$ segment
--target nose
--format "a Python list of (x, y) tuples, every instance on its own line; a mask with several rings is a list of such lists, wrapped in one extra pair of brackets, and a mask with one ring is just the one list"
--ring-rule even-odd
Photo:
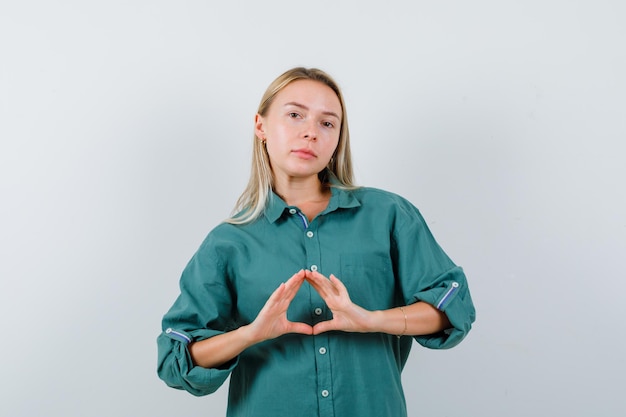
[(317, 130), (314, 123), (308, 123), (303, 133), (303, 137), (308, 140), (315, 141), (317, 140), (317, 134), (318, 136)]

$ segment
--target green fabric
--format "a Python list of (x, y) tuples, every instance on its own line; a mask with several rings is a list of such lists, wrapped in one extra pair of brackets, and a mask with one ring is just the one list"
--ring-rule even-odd
[[(301, 269), (316, 267), (324, 275), (334, 274), (345, 283), (353, 302), (369, 310), (378, 310), (425, 301), (445, 311), (453, 327), (439, 334), (414, 337), (417, 342), (429, 348), (439, 349), (453, 347), (467, 335), (476, 316), (464, 273), (449, 258), (435, 241), (418, 210), (406, 200), (392, 193), (370, 188), (348, 191), (333, 187), (329, 206), (307, 226), (296, 207), (289, 207), (274, 193), (264, 214), (255, 222), (241, 226), (221, 224), (209, 234), (183, 272), (180, 283), (181, 294), (163, 319), (163, 332), (158, 338), (158, 374), (169, 386), (186, 390), (197, 396), (213, 393), (230, 376), (228, 417), (331, 416), (406, 417), (406, 405), (400, 377), (414, 338), (375, 333), (370, 334), (334, 332), (313, 336), (291, 334), (253, 346), (219, 370), (194, 367), (187, 349), (187, 340), (201, 340), (253, 321), (269, 296), (279, 285)], [(288, 310), (289, 320), (313, 324), (333, 317), (320, 296), (305, 281)]]

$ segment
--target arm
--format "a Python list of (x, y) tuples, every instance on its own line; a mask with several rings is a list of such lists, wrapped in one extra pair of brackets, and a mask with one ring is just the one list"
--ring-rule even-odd
[(275, 338), (288, 333), (312, 334), (312, 328), (308, 324), (291, 322), (287, 318), (287, 309), (304, 281), (305, 272), (301, 270), (284, 283), (280, 285), (270, 297), (257, 317), (251, 324), (242, 326), (235, 330), (203, 340), (191, 343), (189, 347), (190, 354), (195, 365), (207, 368), (216, 368), (232, 360), (247, 348), (263, 341)]
[(373, 330), (372, 331), (394, 334), (399, 336), (408, 335), (413, 336), (434, 334), (449, 328), (451, 325), (445, 313), (438, 310), (430, 304), (421, 301), (405, 307), (371, 312), (370, 326)]
[(391, 252), (394, 264), (394, 268), (404, 302), (411, 305), (421, 302), (431, 305), (445, 314), (451, 325), (442, 331), (426, 335), (416, 335), (415, 340), (423, 346), (433, 349), (446, 349), (454, 347), (464, 339), (469, 332), (475, 319), (475, 311), (466, 277), (461, 267), (457, 266), (447, 255), (436, 241), (418, 210), (404, 199), (398, 203), (398, 223), (393, 229), (393, 244)]

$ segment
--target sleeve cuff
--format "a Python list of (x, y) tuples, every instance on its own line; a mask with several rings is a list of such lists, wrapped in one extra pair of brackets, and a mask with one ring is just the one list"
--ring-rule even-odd
[(188, 344), (192, 341), (203, 340), (221, 333), (222, 332), (205, 329), (191, 332), (168, 328), (158, 338), (159, 362), (157, 372), (160, 378), (170, 387), (185, 390), (196, 396), (208, 395), (216, 391), (226, 380), (230, 374), (238, 364), (239, 358), (234, 359), (220, 368), (205, 368), (194, 365), (188, 350)]

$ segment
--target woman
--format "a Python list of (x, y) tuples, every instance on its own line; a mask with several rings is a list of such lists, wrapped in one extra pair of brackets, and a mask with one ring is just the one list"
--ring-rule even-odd
[(423, 346), (439, 349), (453, 347), (465, 337), (476, 317), (465, 276), (436, 243), (418, 210), (410, 202), (390, 192), (354, 186), (345, 105), (337, 84), (325, 73), (316, 69), (294, 68), (279, 76), (267, 89), (256, 116), (252, 171), (249, 183), (239, 200), (234, 216), (212, 230), (182, 273), (180, 295), (163, 320), (163, 332), (159, 337), (158, 375), (169, 385), (202, 396), (216, 391), (230, 374), (228, 416), (357, 416), (364, 417), (407, 416), (400, 375), (414, 339)]

